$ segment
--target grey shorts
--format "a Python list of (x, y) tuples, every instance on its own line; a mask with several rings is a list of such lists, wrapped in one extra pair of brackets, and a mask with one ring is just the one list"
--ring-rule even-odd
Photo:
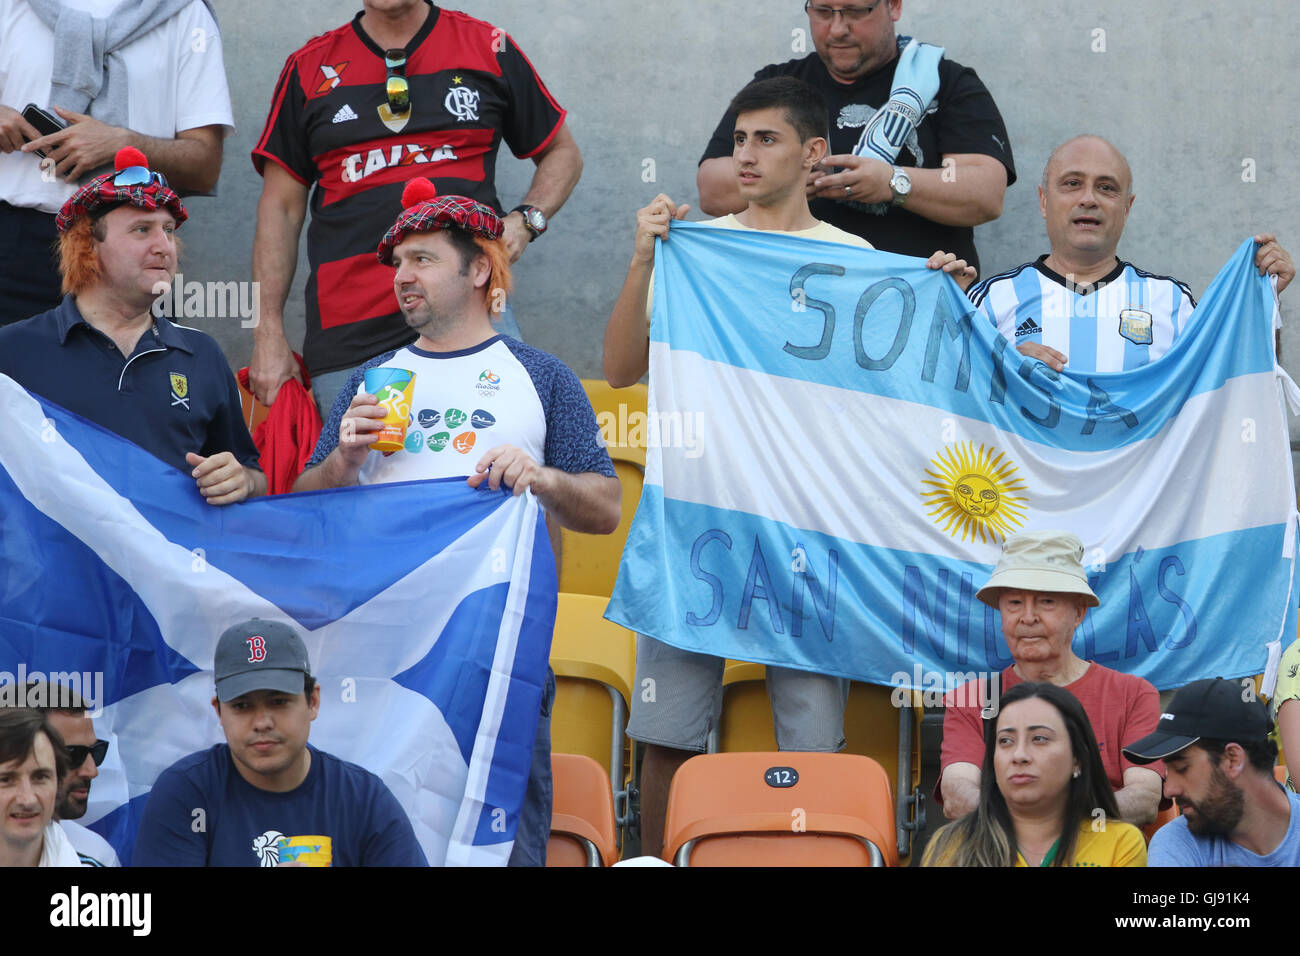
[[(723, 658), (679, 649), (644, 635), (638, 635), (636, 676), (627, 735), (640, 742), (704, 753), (710, 732), (719, 725), (722, 701)], [(782, 751), (837, 752), (845, 747), (844, 716), (850, 682), (846, 679), (768, 665), (766, 677), (777, 742)]]

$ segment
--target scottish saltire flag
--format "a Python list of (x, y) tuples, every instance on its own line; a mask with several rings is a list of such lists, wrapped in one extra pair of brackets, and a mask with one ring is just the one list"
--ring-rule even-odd
[(1171, 689), (1204, 676), (1240, 677), (1264, 671), (1267, 643), (1296, 633), (1295, 501), (1281, 373), (1273, 357), (1275, 294), (1253, 268), (1253, 243), (1244, 243), (1207, 291), (1186, 332), (1164, 358), (1135, 371), (1106, 374), (1055, 371), (1021, 355), (977, 315), (954, 282), (915, 259), (810, 240), (678, 223), (658, 250), (650, 356), (650, 420), (659, 430), (649, 443), (646, 482), (607, 615), (620, 624), (689, 650), (903, 686), (934, 686), (929, 675), (1000, 669), (1011, 663), (996, 611), (975, 600), (1009, 534), (1022, 529), (1066, 529), (1081, 536), (1091, 583), (1102, 600), (1076, 632), (1076, 653)]
[(39, 673), (103, 675), (96, 732), (112, 743), (82, 822), (107, 837), (128, 864), (135, 830), (154, 778), (176, 759), (225, 740), (211, 705), (216, 637), (229, 625), (255, 616), (286, 621), (302, 633), (323, 692), (312, 744), (379, 774), (405, 808), (430, 863), (503, 864), (509, 856), (530, 765), (557, 599), (554, 561), (535, 498), (469, 489), (462, 479), (383, 485), (260, 499), (220, 509), (203, 504), (191, 479), (114, 434), (29, 395), (5, 376), (0, 380), (0, 686)]

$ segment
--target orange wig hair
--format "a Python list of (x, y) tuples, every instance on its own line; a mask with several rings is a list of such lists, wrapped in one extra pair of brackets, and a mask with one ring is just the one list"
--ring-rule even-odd
[(94, 239), (104, 239), (107, 230), (101, 221), (92, 222), (90, 216), (82, 216), (66, 231), (59, 235), (59, 267), (62, 278), (62, 293), (79, 294), (96, 283), (100, 279), (101, 271), (97, 253), (94, 246)]
[(487, 258), (490, 266), (490, 271), (486, 288), (486, 293), (490, 301), (499, 294), (504, 308), (504, 299), (512, 290), (513, 284), (508, 251), (504, 240), (500, 238), (492, 240), (476, 235), (471, 237), (474, 243)]

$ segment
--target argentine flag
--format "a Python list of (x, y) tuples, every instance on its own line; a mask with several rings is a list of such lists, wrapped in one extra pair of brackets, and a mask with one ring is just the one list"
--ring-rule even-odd
[(972, 671), (998, 671), (1011, 663), (996, 611), (975, 600), (1009, 533), (1064, 528), (1082, 538), (1090, 582), (1102, 600), (1074, 634), (1077, 654), (1169, 689), (1206, 676), (1242, 677), (1264, 671), (1269, 643), (1290, 639), (1296, 630), (1295, 497), (1283, 395), (1293, 386), (1274, 360), (1275, 295), (1253, 266), (1253, 242), (1245, 241), (1206, 292), (1186, 331), (1165, 356), (1141, 369), (1107, 375), (1055, 370), (1020, 354), (979, 315), (952, 280), (915, 259), (818, 241), (674, 222), (669, 242), (659, 243), (650, 348), (650, 444), (643, 492), (608, 612), (610, 620), (688, 650), (901, 686), (951, 685)]
[(129, 442), (30, 394), (0, 374), (0, 674), (0, 700), (33, 674), (73, 683), (99, 708), (94, 728), (112, 746), (93, 786), (85, 823), (111, 841), (125, 864), (152, 781), (177, 758), (225, 740), (213, 710), (213, 656), (217, 638), (229, 625), (253, 617), (283, 620), (301, 632), (323, 693), (319, 717), (311, 726), (311, 744), (380, 775), (406, 810), (430, 864), (504, 864), (508, 859), (527, 780), (554, 620), (556, 581), (552, 552), (535, 498), (469, 489), (462, 479), (371, 486), (260, 499), (218, 509), (203, 503), (192, 480)]

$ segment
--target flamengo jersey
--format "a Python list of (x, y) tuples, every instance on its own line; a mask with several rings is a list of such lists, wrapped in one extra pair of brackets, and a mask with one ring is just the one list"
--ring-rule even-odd
[(289, 57), (277, 84), (266, 126), (251, 157), (260, 174), (270, 159), (313, 190), (307, 243), (310, 272), (306, 293), (305, 361), (312, 375), (353, 366), (416, 338), (399, 313), (392, 286), (393, 270), (376, 261), (377, 244), (401, 211), (400, 195), (407, 179), (431, 177), (440, 193), (465, 195), (502, 211), (494, 184), (495, 157), (503, 138), (517, 157), (530, 158), (548, 145), (566, 117), (524, 55), (505, 32), (462, 13), (435, 8), (406, 49), (411, 108), (406, 117), (395, 118), (387, 106), (384, 53), (360, 28), (359, 19), (314, 39)]
[[(612, 477), (615, 472), (602, 442), (592, 409), (579, 380), (559, 359), (512, 338), (498, 335), (470, 348), (452, 352), (433, 353), (412, 346), (375, 358), (364, 366), (406, 369), (415, 373), (405, 448), (388, 455), (371, 450), (359, 474), (359, 484), (470, 476), (487, 450), (504, 443), (520, 448), (536, 462), (571, 473), (593, 472)], [(319, 465), (337, 445), (343, 415), (364, 385), (364, 367), (353, 374), (342, 388), (307, 467)]]
[(984, 280), (970, 290), (969, 299), (996, 326), (1000, 334), (1017, 346), (1030, 341), (1054, 348), (1067, 356), (1067, 367), (1082, 371), (1117, 372), (1140, 367), (1161, 357), (1170, 348), (1191, 317), (1195, 302), (1189, 288), (1178, 280), (1145, 272), (1123, 261), (1093, 286), (1079, 286), (1044, 265), (1046, 254), (1034, 262)]

